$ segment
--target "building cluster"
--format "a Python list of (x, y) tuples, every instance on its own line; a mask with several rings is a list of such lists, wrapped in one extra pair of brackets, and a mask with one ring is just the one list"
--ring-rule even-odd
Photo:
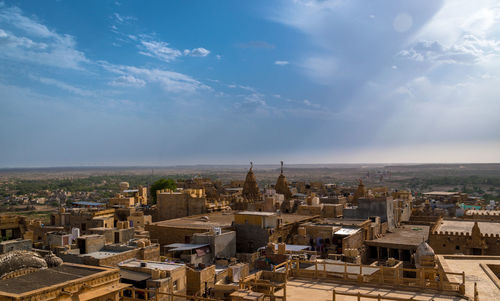
[[(308, 298), (334, 300), (359, 294), (367, 287), (385, 288), (384, 296), (391, 300), (406, 294), (409, 299), (418, 296), (447, 300), (450, 295), (457, 300), (478, 299), (481, 293), (476, 286), (481, 276), (467, 277), (480, 265), (493, 286), (500, 282), (500, 213), (493, 210), (464, 209), (468, 196), (435, 192), (416, 198), (411, 191), (390, 191), (385, 187), (366, 187), (361, 180), (356, 187), (345, 187), (332, 184), (293, 182), (287, 180), (282, 164), (275, 186), (259, 187), (252, 165), (244, 181), (233, 181), (225, 185), (202, 178), (179, 181), (179, 189), (148, 192), (146, 186), (131, 190), (127, 182), (120, 183), (120, 192), (105, 203), (86, 201), (75, 202), (72, 207), (61, 207), (46, 224), (20, 215), (0, 215), (0, 300), (297, 300)], [(460, 214), (442, 211), (444, 204), (452, 204), (465, 210)], [(327, 296), (321, 295), (325, 289), (313, 290), (316, 285), (329, 287)], [(376, 299), (378, 295), (365, 293), (364, 297)], [(152, 204), (150, 194), (156, 194), (156, 204)], [(488, 287), (489, 282), (485, 280), (479, 284)]]

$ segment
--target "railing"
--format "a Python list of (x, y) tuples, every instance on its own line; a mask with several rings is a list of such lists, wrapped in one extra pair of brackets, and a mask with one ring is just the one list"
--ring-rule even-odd
[(416, 300), (412, 297), (408, 298), (394, 297), (377, 295), (371, 294), (363, 294), (359, 292), (355, 293), (351, 292), (347, 292), (337, 291), (333, 288), (332, 295), (332, 301), (336, 301), (336, 295), (357, 297), (357, 300), (360, 301), (362, 297), (363, 298), (370, 299), (374, 299), (380, 301), (384, 300), (397, 301), (411, 301)]
[[(260, 280), (253, 278), (252, 280), (244, 282), (240, 282), (240, 288), (245, 289), (251, 290), (255, 292), (260, 292), (264, 294), (268, 298), (271, 300), (277, 300), (286, 301), (286, 282), (281, 284), (277, 284), (267, 280)], [(276, 295), (276, 291), (282, 289), (283, 291), (283, 295)]]
[[(364, 265), (360, 264), (354, 264), (343, 262), (309, 261), (297, 259), (287, 261), (275, 266), (273, 272), (284, 267), (287, 277), (291, 276), (308, 278), (335, 279), (341, 279), (358, 283), (374, 283), (382, 285), (385, 284), (407, 288), (420, 288), (433, 289), (441, 291), (446, 291), (464, 293), (465, 283), (465, 273), (448, 272), (435, 268), (428, 269), (424, 268), (415, 269), (405, 268), (400, 265), (393, 267)], [(461, 281), (451, 281), (451, 276), (461, 276)], [(326, 268), (329, 266), (342, 266), (335, 270)], [(309, 265), (308, 269), (300, 268), (301, 263), (303, 265)], [(409, 277), (409, 274), (414, 274), (416, 277)], [(363, 273), (364, 270), (372, 273)], [(314, 269), (309, 268), (314, 265)]]
[[(198, 296), (191, 296), (182, 294), (163, 292), (159, 292), (158, 289), (142, 289), (133, 287), (129, 287), (120, 291), (120, 300), (127, 301), (136, 301), (140, 300), (155, 301), (165, 300), (165, 297), (169, 297), (166, 300), (171, 301), (182, 299), (180, 300), (208, 301), (218, 301), (218, 299), (209, 298)], [(129, 294), (131, 296), (125, 296)]]

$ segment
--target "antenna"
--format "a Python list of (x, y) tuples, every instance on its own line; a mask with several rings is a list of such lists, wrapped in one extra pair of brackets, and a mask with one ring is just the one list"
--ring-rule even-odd
[(250, 166), (251, 164), (250, 170), (254, 169), (253, 168), (253, 163), (254, 162), (250, 161)]
[(281, 162), (281, 174), (283, 174), (283, 161), (279, 161)]

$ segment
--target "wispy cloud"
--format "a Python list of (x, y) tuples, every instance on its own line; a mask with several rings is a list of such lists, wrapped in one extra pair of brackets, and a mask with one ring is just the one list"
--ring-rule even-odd
[(144, 50), (139, 52), (140, 54), (152, 57), (168, 62), (175, 60), (177, 57), (182, 56), (182, 52), (180, 50), (168, 47), (169, 43), (158, 41), (141, 41), (141, 45), (143, 46)]
[(17, 33), (1, 30), (0, 35), (0, 56), (14, 60), (71, 69), (83, 69), (82, 64), (88, 62), (84, 53), (76, 49), (76, 42), (72, 36), (58, 33), (50, 29), (36, 20), (26, 17), (20, 9), (15, 7), (0, 6), (0, 23), (16, 29)]
[[(139, 46), (141, 50), (139, 53), (143, 55), (148, 56), (167, 62), (173, 61), (179, 57), (184, 56), (201, 57), (205, 57), (209, 55), (210, 51), (206, 49), (201, 47), (192, 49), (186, 49), (182, 51), (181, 50), (170, 47), (168, 43), (162, 41), (148, 40), (141, 40)], [(137, 39), (133, 39), (134, 41)]]
[(289, 63), (288, 61), (278, 60), (274, 62), (275, 65), (284, 66), (289, 64)]
[(130, 23), (130, 22), (138, 20), (135, 17), (131, 16), (125, 16), (115, 12), (112, 16), (115, 21), (120, 24)]
[(115, 65), (105, 62), (101, 62), (101, 66), (113, 73), (121, 76), (110, 83), (112, 85), (119, 85), (126, 86), (141, 87), (148, 83), (154, 83), (159, 84), (162, 89), (168, 92), (180, 93), (184, 92), (193, 93), (202, 90), (211, 90), (210, 87), (195, 79), (187, 75), (181, 73), (153, 68), (152, 69), (121, 65)]
[(210, 54), (210, 51), (204, 48), (203, 48), (199, 47), (201, 48), (197, 48), (190, 50), (188, 49), (184, 50), (184, 55), (199, 57), (204, 57)]
[(137, 78), (131, 75), (124, 75), (115, 79), (109, 83), (111, 86), (122, 87), (143, 87), (147, 84), (144, 80)]
[(420, 61), (454, 63), (475, 63), (489, 56), (500, 54), (500, 41), (496, 40), (480, 38), (473, 35), (464, 35), (454, 44), (448, 47), (444, 46), (438, 41), (418, 41), (412, 44), (409, 49), (401, 51), (398, 56), (418, 61)]

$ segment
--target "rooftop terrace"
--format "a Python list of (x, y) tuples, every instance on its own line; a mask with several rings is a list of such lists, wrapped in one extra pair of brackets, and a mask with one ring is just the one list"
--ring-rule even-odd
[[(152, 269), (156, 269), (168, 271), (176, 270), (176, 269), (184, 267), (185, 265), (183, 264), (164, 262), (146, 261), (134, 259), (132, 259), (120, 263), (118, 266), (121, 267), (139, 268), (139, 267)], [(145, 264), (145, 266), (141, 266), (141, 264)]]
[[(409, 298), (413, 297), (415, 301), (463, 301), (467, 300), (466, 298), (454, 296), (443, 295), (431, 292), (413, 292), (387, 288), (365, 286), (361, 286), (350, 284), (343, 284), (317, 281), (315, 280), (293, 279), (287, 282), (286, 294), (287, 294), (286, 301), (313, 300), (332, 300), (332, 290), (334, 289), (338, 292), (369, 294), (376, 296), (379, 294), (383, 297), (396, 297), (409, 299)], [(337, 293), (335, 301), (351, 301), (358, 300), (353, 296), (344, 296)]]
[(387, 233), (383, 236), (379, 238), (372, 240), (366, 241), (366, 244), (372, 246), (394, 247), (399, 248), (402, 246), (411, 247), (415, 247), (419, 245), (422, 241), (427, 241), (429, 234), (429, 226), (419, 225), (403, 225), (402, 227), (398, 228), (392, 233)]
[[(205, 229), (209, 230), (214, 227), (230, 227), (234, 220), (234, 213), (220, 212), (213, 212), (213, 213), (189, 216), (185, 217), (161, 221), (153, 223), (153, 225), (158, 226), (180, 228), (184, 228)], [(290, 214), (282, 214), (278, 217), (283, 220), (283, 224), (294, 223), (299, 221), (311, 219), (313, 217), (304, 215)], [(248, 214), (250, 212), (245, 210), (244, 214)], [(254, 212), (260, 214), (263, 212)], [(203, 217), (208, 217), (208, 220)]]
[(54, 268), (38, 270), (38, 271), (17, 277), (0, 281), (0, 292), (19, 294), (45, 288), (51, 286), (62, 284), (65, 282), (82, 278), (102, 272), (107, 271), (109, 269), (70, 264), (65, 263), (65, 264)]
[[(443, 220), (440, 225), (436, 227), (435, 231), (440, 232), (453, 232), (458, 233), (462, 232), (467, 233), (471, 233), (473, 225), (474, 225), (474, 221), (450, 220)], [(500, 223), (490, 222), (478, 222), (478, 225), (482, 234), (500, 234)]]

